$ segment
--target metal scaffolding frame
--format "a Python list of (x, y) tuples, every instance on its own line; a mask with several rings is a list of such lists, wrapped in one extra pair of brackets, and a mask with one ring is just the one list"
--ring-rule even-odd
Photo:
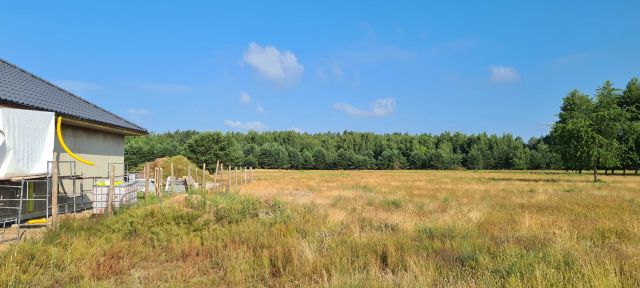
[[(77, 174), (76, 161), (47, 161), (47, 174), (42, 176), (17, 178), (0, 183), (0, 223), (1, 229), (0, 242), (20, 241), (24, 227), (49, 225), (52, 208), (51, 204), (52, 190), (53, 185), (58, 185), (63, 187), (64, 194), (58, 194), (58, 208), (59, 214), (74, 213), (93, 208), (95, 199), (90, 199), (88, 203), (85, 198), (89, 191), (93, 196), (96, 187), (100, 187), (97, 182), (106, 177), (86, 177)], [(118, 187), (126, 191), (118, 198), (119, 203), (114, 203), (116, 207), (127, 206), (137, 202), (137, 193), (141, 190), (134, 180), (129, 178), (128, 166), (124, 163), (107, 163), (108, 173), (106, 179), (110, 179), (111, 168), (117, 166), (123, 166), (123, 174), (117, 174), (113, 175), (114, 180), (119, 179), (125, 184)], [(52, 170), (54, 164), (68, 168), (68, 175), (58, 175), (58, 183), (52, 183)], [(42, 223), (27, 224), (25, 220), (43, 218), (47, 220)], [(12, 229), (15, 224), (16, 235), (12, 237), (7, 237), (7, 228)], [(83, 183), (88, 180), (93, 181), (88, 190)], [(148, 175), (154, 182), (163, 180)], [(5, 194), (10, 194), (9, 198), (4, 198)], [(65, 184), (70, 182), (70, 187)]]
[[(37, 178), (30, 178), (24, 177), (12, 182), (20, 182), (16, 185), (2, 184), (0, 186), (1, 192), (16, 192), (11, 197), (5, 199), (0, 192), (0, 225), (2, 225), (2, 235), (0, 235), (0, 242), (4, 242), (20, 240), (22, 227), (37, 226), (47, 225), (52, 208), (51, 204), (52, 178), (51, 172), (54, 161), (48, 161), (47, 164), (47, 175)], [(75, 213), (90, 208), (85, 206), (83, 184), (83, 179), (93, 179), (94, 185), (97, 177), (90, 177), (84, 178), (77, 175), (76, 165), (75, 161), (55, 161), (60, 165), (69, 165), (69, 175), (59, 175), (57, 185), (59, 185), (64, 181), (70, 181), (71, 185), (70, 191), (66, 190), (66, 195), (58, 195), (58, 210), (60, 214)], [(23, 223), (25, 220), (38, 218), (43, 217), (48, 221), (44, 223), (32, 224)], [(15, 224), (16, 235), (7, 239), (7, 227)], [(37, 194), (35, 186), (45, 186), (40, 191), (44, 190), (44, 194)], [(80, 178), (80, 195), (78, 195), (76, 187)], [(33, 195), (29, 194), (30, 188), (33, 188)], [(78, 203), (78, 196), (83, 197)], [(37, 205), (37, 203), (42, 203), (45, 205)], [(37, 210), (35, 206), (41, 206)]]
[(0, 185), (0, 187), (19, 190), (18, 199), (0, 199), (6, 201), (18, 201), (20, 205), (16, 206), (8, 206), (2, 205), (1, 209), (7, 209), (14, 210), (17, 216), (13, 217), (4, 217), (0, 221), (3, 227), (2, 236), (0, 239), (0, 242), (4, 242), (18, 240), (20, 239), (20, 225), (17, 226), (17, 231), (15, 237), (7, 239), (6, 237), (6, 228), (8, 224), (12, 224), (13, 222), (20, 223), (22, 208), (22, 201), (24, 189), (24, 179), (19, 186), (11, 185)]

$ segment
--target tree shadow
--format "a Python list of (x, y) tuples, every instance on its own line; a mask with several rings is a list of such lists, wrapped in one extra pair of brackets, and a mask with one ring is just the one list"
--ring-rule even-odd
[(568, 183), (591, 182), (589, 180), (581, 179), (543, 179), (521, 178), (517, 178), (497, 177), (491, 177), (487, 178), (483, 178), (490, 181), (495, 181), (516, 182), (539, 183), (559, 183), (563, 182)]

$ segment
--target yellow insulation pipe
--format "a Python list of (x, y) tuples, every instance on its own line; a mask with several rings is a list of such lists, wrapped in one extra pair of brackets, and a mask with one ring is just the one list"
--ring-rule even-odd
[(95, 164), (92, 162), (84, 159), (75, 154), (69, 149), (65, 143), (63, 138), (61, 129), (62, 117), (60, 116), (59, 115), (56, 128), (57, 136), (59, 142), (64, 150), (65, 151), (73, 158), (77, 160), (82, 163), (93, 166)]

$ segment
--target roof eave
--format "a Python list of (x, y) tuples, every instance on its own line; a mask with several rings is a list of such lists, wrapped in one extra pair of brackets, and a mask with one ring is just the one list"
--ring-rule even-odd
[(52, 111), (29, 105), (22, 103), (17, 103), (13, 101), (9, 101), (4, 99), (0, 99), (0, 103), (5, 103), (6, 107), (10, 108), (23, 109), (52, 112), (59, 116), (64, 116), (63, 123), (76, 126), (95, 129), (98, 130), (120, 134), (127, 136), (142, 136), (150, 133), (146, 130), (137, 130), (108, 124), (91, 120), (84, 119), (78, 118), (78, 117), (55, 111)]
[(122, 127), (118, 127), (111, 125), (100, 123), (95, 122), (68, 116), (65, 116), (62, 123), (65, 124), (97, 130), (118, 134), (126, 136), (141, 136), (149, 134), (149, 132), (145, 130), (139, 130), (127, 129)]

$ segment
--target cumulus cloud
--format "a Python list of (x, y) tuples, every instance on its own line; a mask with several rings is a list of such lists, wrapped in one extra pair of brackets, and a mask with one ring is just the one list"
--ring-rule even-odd
[(257, 121), (249, 122), (245, 122), (228, 120), (224, 120), (224, 124), (229, 127), (231, 128), (249, 130), (263, 130), (267, 127), (261, 122)]
[(241, 103), (245, 103), (246, 104), (251, 103), (252, 98), (251, 97), (247, 92), (242, 91), (240, 94), (239, 99)]
[(277, 84), (290, 84), (296, 81), (304, 72), (304, 68), (298, 61), (296, 56), (289, 51), (281, 51), (272, 46), (261, 46), (253, 41), (249, 45), (244, 55), (243, 62), (249, 65), (264, 78)]
[(496, 82), (500, 82), (504, 83), (509, 82), (515, 82), (519, 80), (520, 76), (514, 67), (495, 65), (489, 66), (490, 72), (490, 77), (491, 81)]
[(394, 98), (381, 98), (383, 99), (378, 99), (371, 103), (371, 109), (367, 110), (360, 109), (346, 103), (335, 103), (334, 106), (335, 109), (346, 112), (349, 115), (355, 117), (383, 117), (392, 114), (395, 110), (396, 102)]
[(145, 116), (150, 114), (151, 113), (147, 110), (143, 108), (130, 108), (126, 111), (130, 114), (138, 116)]

